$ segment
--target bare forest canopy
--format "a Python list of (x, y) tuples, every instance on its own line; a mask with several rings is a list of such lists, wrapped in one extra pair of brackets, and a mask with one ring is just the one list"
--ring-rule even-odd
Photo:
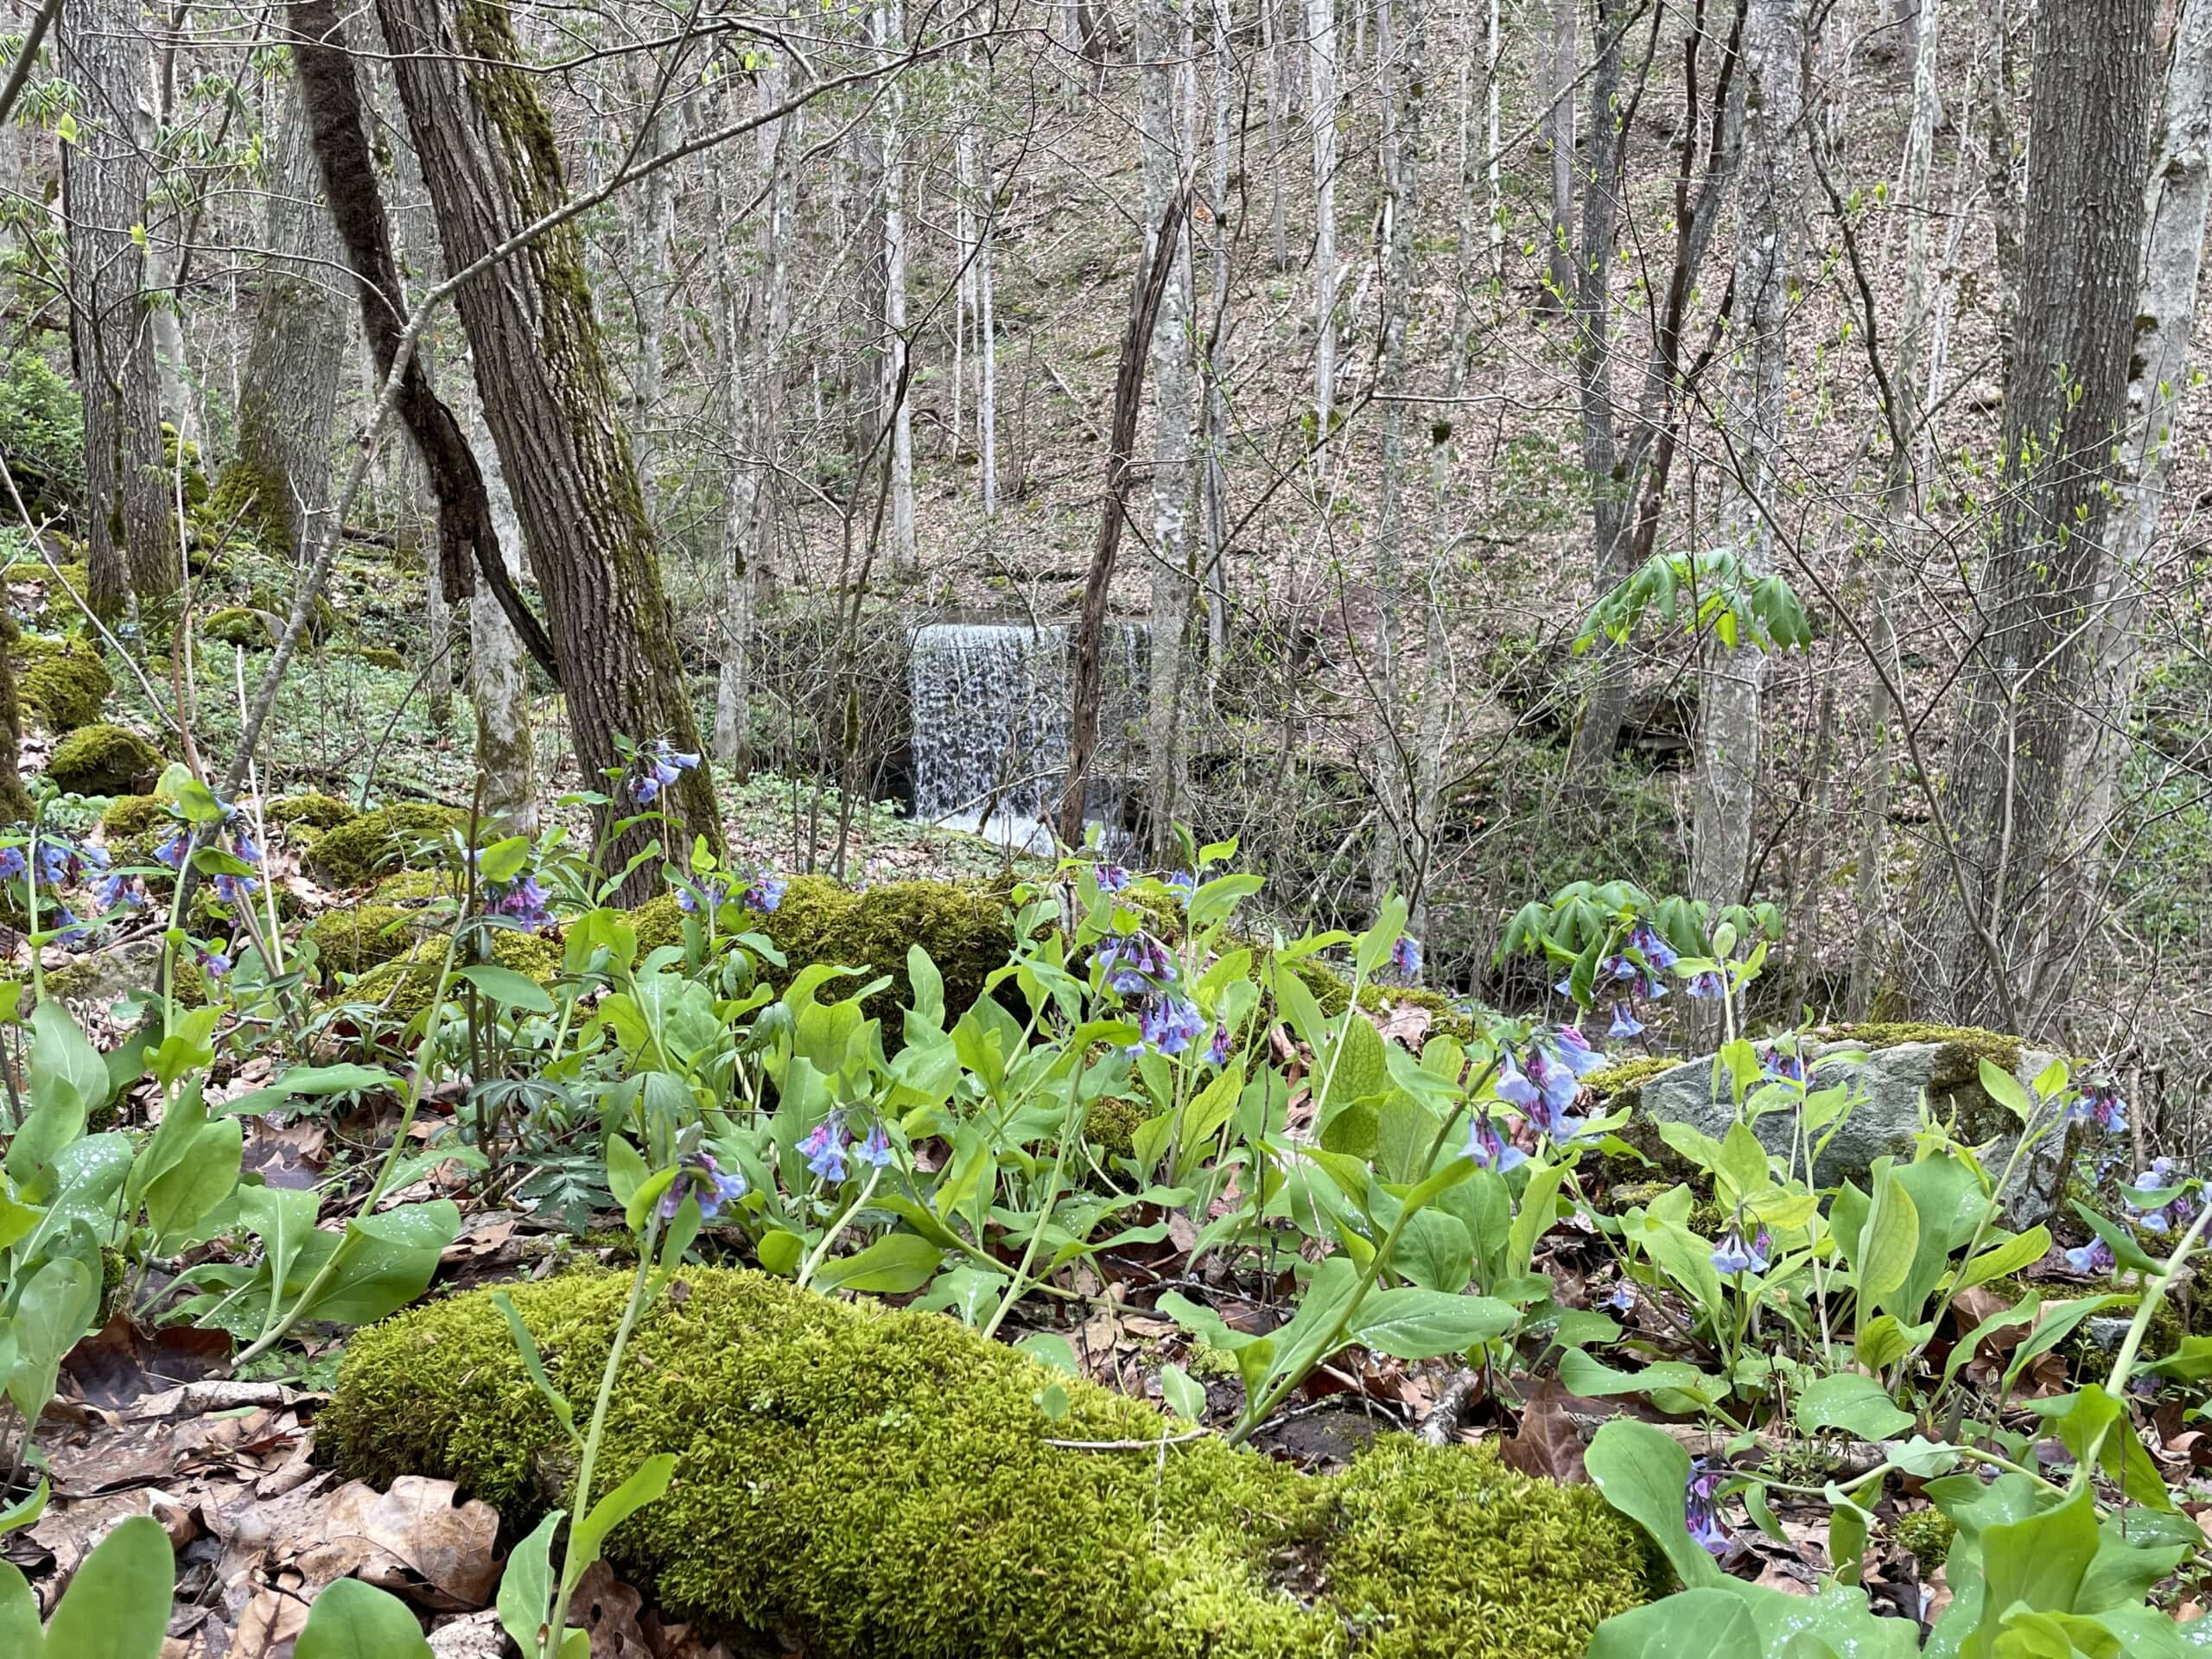
[[(56, 777), (51, 664), (78, 649), (103, 661), (114, 721), (225, 796), (283, 783), (377, 802), (418, 797), (534, 827), (668, 753), (667, 824), (618, 830), (612, 871), (658, 834), (857, 879), (887, 846), (925, 868), (1013, 860), (954, 836), (897, 838), (951, 741), (984, 770), (958, 813), (1076, 842), (1096, 822), (1132, 864), (1179, 866), (1177, 832), (1238, 843), (1286, 925), (1363, 925), (1401, 893), (1433, 982), (1503, 1004), (1543, 997), (1553, 975), (1524, 924), (1576, 882), (1628, 882), (1708, 924), (1735, 906), (1776, 934), (1772, 1013), (1990, 1025), (2141, 1072), (2185, 1115), (2212, 1010), (2212, 676), (2203, 537), (2205, 399), (2191, 342), (2212, 172), (2212, 0), (1091, 0), (817, 7), (308, 0), (264, 5), (12, 0), (0, 179), (7, 280), (0, 421), (14, 664), (0, 680), (11, 815), (36, 793), (127, 794)], [(1048, 642), (924, 704), (938, 625), (1033, 627)]]

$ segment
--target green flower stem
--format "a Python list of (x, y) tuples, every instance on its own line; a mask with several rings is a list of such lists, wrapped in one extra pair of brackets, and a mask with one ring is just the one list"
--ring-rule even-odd
[[(2148, 1283), (2118, 1353), (2106, 1386), (2107, 1393), (2117, 1401), (2122, 1400), (2149, 1324), (2212, 1217), (2212, 1206), (2202, 1207), (2157, 1274)], [(2112, 1427), (2109, 1422), (2098, 1431), (2080, 1458), (2069, 1491), (2086, 1483), (2098, 1465), (2102, 1446)]]
[(1071, 1144), (1077, 1139), (1079, 1129), (1083, 1055), (1072, 1054), (1068, 1101), (1054, 1163), (1046, 1189), (1045, 1200), (1038, 1211), (1031, 1238), (1008, 1289), (981, 1333), (987, 1338), (993, 1338), (1009, 1311), (1021, 1298), (1042, 1244), (1046, 1228), (1055, 1211)]
[[(373, 1213), (390, 1186), (424, 1095), (434, 1059), (447, 989), (453, 978), (454, 949), (460, 929), (448, 938), (400, 1119), (372, 1188), (361, 1203), (353, 1219)], [(340, 1243), (287, 1311), (234, 1359), (233, 1369), (241, 1368), (274, 1346), (317, 1300), (334, 1276), (346, 1255), (345, 1243), (352, 1236), (352, 1220)], [(272, 1294), (281, 1296), (282, 1286), (275, 1286)]]
[(809, 1287), (814, 1274), (832, 1248), (869, 1200), (880, 1182), (883, 1168), (878, 1166), (872, 1169), (859, 1195), (827, 1230), (813, 1251), (810, 1253), (796, 1278), (796, 1283), (800, 1289)]

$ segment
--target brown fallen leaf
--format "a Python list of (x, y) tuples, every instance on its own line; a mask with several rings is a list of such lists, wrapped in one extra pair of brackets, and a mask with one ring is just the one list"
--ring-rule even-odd
[(131, 1406), (148, 1395), (216, 1375), (226, 1368), (232, 1344), (227, 1333), (176, 1325), (147, 1332), (120, 1309), (97, 1332), (79, 1341), (61, 1361), (61, 1375), (73, 1383), (79, 1396), (92, 1405), (113, 1409)]
[(1518, 1471), (1567, 1484), (1586, 1483), (1583, 1442), (1568, 1402), (1573, 1399), (1554, 1376), (1545, 1378), (1523, 1410), (1517, 1433), (1502, 1443), (1499, 1455), (1507, 1466)]
[(498, 1579), (493, 1553), (498, 1532), (498, 1512), (480, 1500), (455, 1505), (454, 1483), (404, 1476), (382, 1494), (361, 1482), (348, 1483), (308, 1510), (300, 1533), (274, 1545), (315, 1589), (342, 1577), (354, 1576), (431, 1607), (446, 1611), (474, 1611), (490, 1599)]
[(638, 1622), (644, 1599), (639, 1592), (619, 1580), (604, 1560), (588, 1568), (572, 1596), (569, 1608), (569, 1623), (589, 1632), (591, 1659), (656, 1659)]

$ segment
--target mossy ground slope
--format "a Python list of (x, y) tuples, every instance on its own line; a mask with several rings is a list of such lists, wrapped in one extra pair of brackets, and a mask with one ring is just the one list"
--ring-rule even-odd
[[(1647, 1569), (1637, 1537), (1589, 1488), (1566, 1489), (1512, 1475), (1487, 1453), (1388, 1440), (1339, 1475), (1320, 1478), (1208, 1439), (1152, 1452), (1070, 1449), (1046, 1441), (1156, 1440), (1169, 1425), (1146, 1405), (1056, 1373), (941, 1316), (839, 1302), (747, 1271), (691, 1272), (640, 1323), (610, 1413), (598, 1482), (602, 1491), (660, 1451), (679, 1458), (672, 1490), (613, 1536), (615, 1565), (651, 1579), (666, 1605), (720, 1630), (793, 1642), (812, 1659), (1577, 1659), (1599, 1621), (1643, 1599)], [(510, 1529), (558, 1502), (561, 1431), (525, 1376), (503, 1318), (485, 1294), (416, 1309), (356, 1335), (321, 1430), (347, 1474), (384, 1483), (404, 1472), (443, 1476), (499, 1505)], [(627, 1276), (588, 1274), (512, 1289), (559, 1384), (580, 1402), (591, 1395), (628, 1286)], [(1034, 1397), (1054, 1380), (1066, 1387), (1071, 1410), (1049, 1421)]]

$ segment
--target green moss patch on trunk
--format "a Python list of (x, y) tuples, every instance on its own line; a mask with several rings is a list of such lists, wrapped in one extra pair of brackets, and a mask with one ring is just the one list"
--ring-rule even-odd
[[(1577, 1659), (1601, 1620), (1643, 1599), (1648, 1570), (1639, 1536), (1588, 1488), (1563, 1488), (1511, 1473), (1487, 1452), (1387, 1439), (1338, 1476), (1317, 1477), (1210, 1439), (1149, 1451), (1072, 1449), (1048, 1440), (1154, 1442), (1175, 1426), (1142, 1403), (1058, 1374), (942, 1316), (836, 1301), (753, 1272), (692, 1271), (639, 1323), (608, 1418), (597, 1481), (604, 1491), (660, 1452), (678, 1458), (671, 1491), (612, 1535), (608, 1553), (619, 1569), (649, 1579), (668, 1607), (718, 1630), (797, 1642), (817, 1659)], [(410, 1472), (448, 1478), (499, 1506), (510, 1530), (565, 1501), (566, 1440), (524, 1371), (503, 1317), (484, 1292), (403, 1314), (355, 1336), (321, 1430), (347, 1475), (384, 1483)], [(580, 1402), (590, 1398), (629, 1287), (628, 1276), (589, 1273), (511, 1289), (557, 1384)], [(1065, 1416), (1048, 1421), (1034, 1396), (1057, 1381), (1070, 1397)]]

